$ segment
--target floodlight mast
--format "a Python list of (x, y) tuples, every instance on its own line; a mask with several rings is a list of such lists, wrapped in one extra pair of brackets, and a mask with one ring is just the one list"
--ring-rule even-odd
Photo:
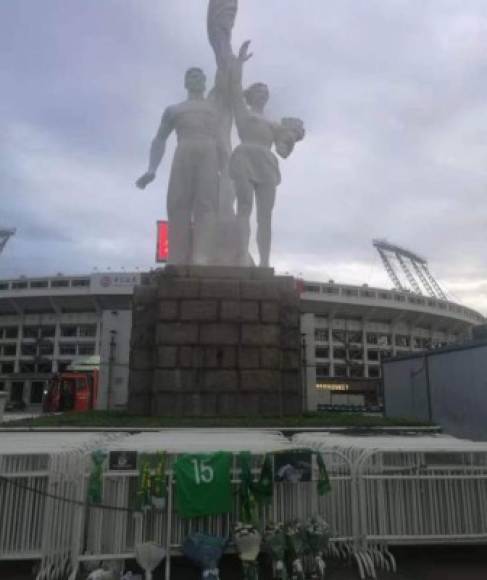
[[(409, 283), (413, 289), (417, 294), (422, 294), (421, 288), (414, 277), (413, 273), (410, 270), (406, 261), (403, 256), (400, 252), (396, 252), (396, 257), (404, 272)], [(412, 261), (413, 265), (416, 263)]]
[[(447, 300), (447, 296), (438, 283), (429, 271), (426, 259), (410, 251), (390, 243), (385, 240), (373, 240), (373, 244), (380, 256), (387, 272), (396, 289), (401, 291), (408, 290), (401, 281), (399, 274), (402, 271), (408, 281), (411, 291), (419, 295), (423, 295), (423, 289), (429, 296), (443, 300)], [(400, 267), (398, 271), (395, 270), (393, 259), (398, 263)]]
[[(424, 272), (422, 267), (418, 264), (414, 262), (413, 261), (413, 266), (424, 287), (425, 287), (428, 292), (430, 296), (435, 297), (436, 295), (435, 289), (430, 285), (429, 281)], [(440, 293), (442, 293), (441, 289), (440, 288)]]
[(376, 246), (376, 247), (381, 258), (384, 266), (386, 270), (396, 289), (403, 291), (405, 290), (398, 276), (397, 275), (392, 263), (389, 259), (387, 253), (380, 248)]
[(422, 267), (424, 273), (427, 279), (432, 286), (438, 297), (444, 300), (448, 300), (448, 299), (445, 293), (434, 277), (432, 275), (429, 270), (427, 266), (427, 264), (423, 264)]
[(15, 229), (1, 229), (0, 227), (0, 254), (1, 254), (10, 238), (14, 235), (15, 235), (16, 231)]

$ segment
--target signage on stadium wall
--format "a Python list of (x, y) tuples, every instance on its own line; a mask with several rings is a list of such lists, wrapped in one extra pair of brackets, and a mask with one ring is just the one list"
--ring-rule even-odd
[(157, 238), (156, 261), (158, 263), (165, 263), (168, 261), (169, 253), (168, 222), (167, 221), (157, 221)]
[(140, 284), (141, 276), (139, 273), (130, 273), (121, 272), (117, 273), (112, 273), (92, 274), (90, 287), (91, 293), (112, 294), (129, 294), (136, 285)]
[(135, 274), (106, 274), (102, 275), (99, 281), (101, 288), (123, 287), (135, 285), (139, 283), (139, 276)]
[(344, 383), (317, 383), (316, 385), (316, 389), (318, 390), (329, 391), (336, 391), (345, 392), (350, 390), (350, 386), (348, 384)]

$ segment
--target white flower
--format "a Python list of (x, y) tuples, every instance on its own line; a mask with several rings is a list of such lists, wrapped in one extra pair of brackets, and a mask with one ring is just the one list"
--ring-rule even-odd
[(246, 525), (239, 523), (237, 523), (234, 530), (234, 539), (241, 560), (247, 562), (254, 562), (257, 558), (260, 551), (262, 539), (261, 535), (257, 529), (251, 525)]
[(93, 572), (89, 575), (87, 580), (115, 580), (115, 576), (114, 575), (111, 571), (107, 571), (102, 569), (98, 569)]

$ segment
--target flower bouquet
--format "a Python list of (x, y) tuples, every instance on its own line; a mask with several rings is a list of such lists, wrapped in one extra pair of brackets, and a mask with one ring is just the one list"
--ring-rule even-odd
[(286, 537), (283, 524), (279, 523), (274, 524), (268, 524), (265, 529), (264, 536), (264, 549), (271, 556), (273, 567), (273, 578), (281, 580), (287, 580), (288, 576), (285, 564), (286, 544)]
[(202, 580), (219, 580), (219, 570), (218, 565), (227, 544), (229, 540), (222, 538), (200, 533), (196, 533), (188, 537), (183, 544), (183, 555), (200, 567), (202, 568)]
[(142, 567), (145, 572), (145, 580), (152, 580), (153, 576), (153, 572), (157, 567), (166, 557), (166, 550), (161, 546), (151, 542), (147, 543), (135, 545), (136, 561)]
[(115, 580), (115, 575), (111, 572), (113, 571), (108, 571), (101, 568), (92, 572), (87, 578), (87, 580)]
[(260, 550), (262, 539), (261, 535), (255, 527), (249, 524), (244, 524), (239, 522), (235, 525), (234, 532), (234, 540), (238, 553), (243, 565), (244, 575), (244, 580), (258, 580), (258, 565), (257, 560)]
[(321, 517), (317, 516), (308, 520), (306, 524), (306, 533), (308, 550), (312, 554), (314, 562), (313, 578), (317, 580), (322, 580), (325, 576), (326, 565), (324, 559), (324, 553), (328, 547), (330, 536), (330, 527)]
[(285, 530), (289, 551), (292, 561), (292, 580), (304, 580), (304, 570), (303, 559), (306, 554), (307, 548), (307, 535), (304, 527), (299, 521), (294, 521), (286, 526)]

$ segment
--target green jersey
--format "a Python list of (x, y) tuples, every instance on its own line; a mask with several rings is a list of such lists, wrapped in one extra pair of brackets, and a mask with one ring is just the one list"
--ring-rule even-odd
[(188, 518), (219, 514), (231, 512), (233, 508), (231, 478), (231, 467), (232, 455), (226, 451), (211, 454), (180, 455), (174, 465), (176, 496), (176, 507), (179, 515)]

